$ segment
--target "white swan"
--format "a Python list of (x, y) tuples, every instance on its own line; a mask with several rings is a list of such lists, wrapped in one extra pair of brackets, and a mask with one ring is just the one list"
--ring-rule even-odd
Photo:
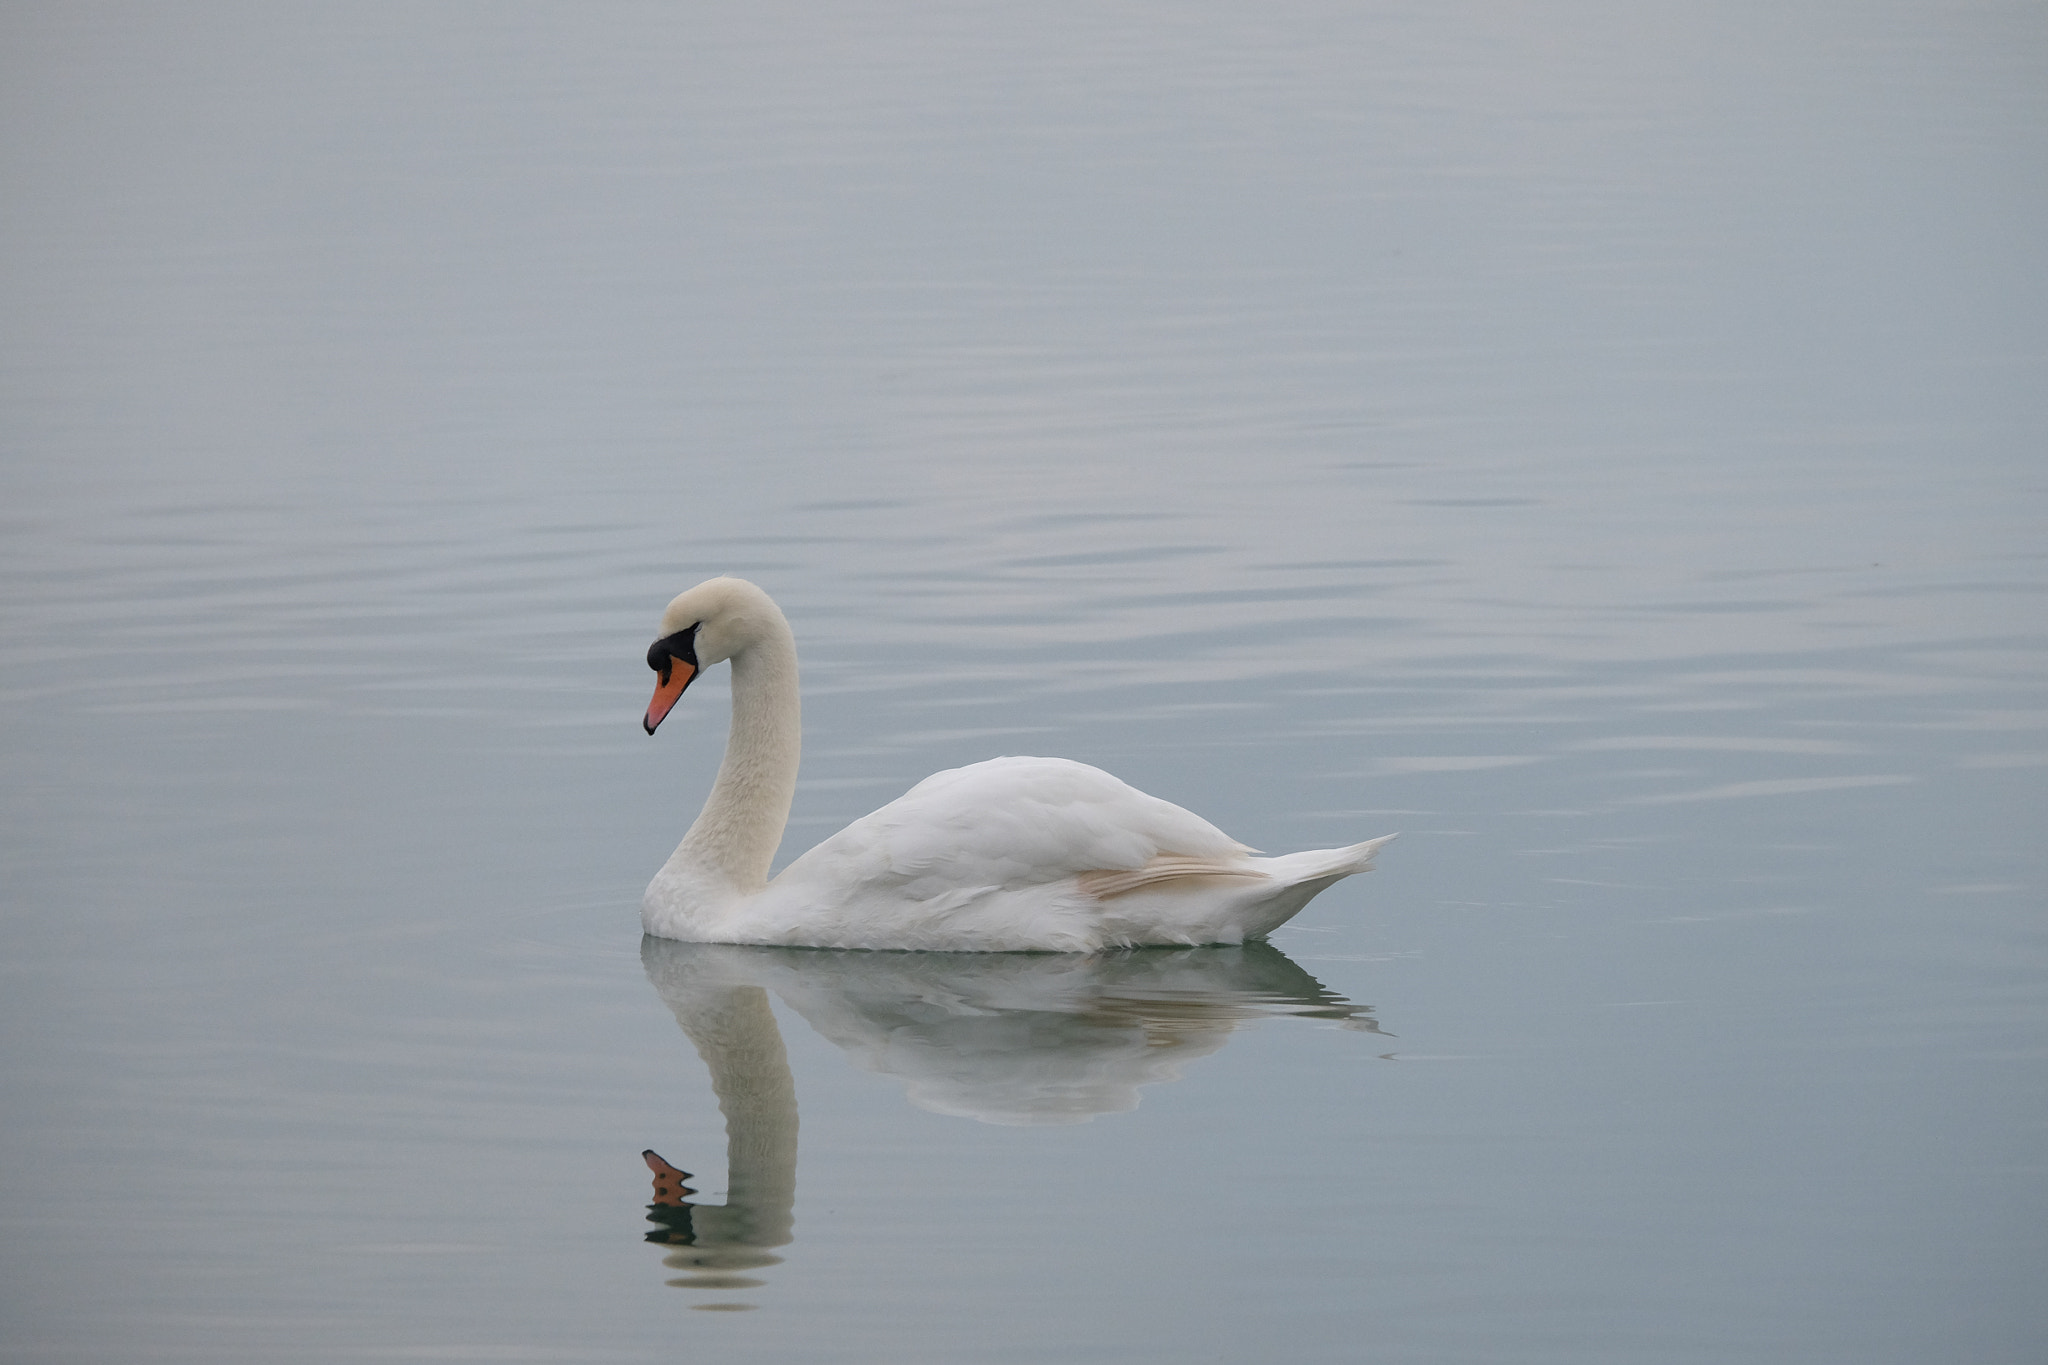
[(643, 925), (654, 936), (693, 941), (834, 948), (1084, 952), (1130, 946), (1238, 943), (1270, 933), (1334, 881), (1371, 868), (1373, 853), (1393, 835), (1342, 848), (1263, 858), (1192, 813), (1136, 790), (1099, 769), (1068, 760), (1007, 756), (939, 773), (800, 856), (771, 881), (768, 874), (792, 804), (800, 756), (800, 703), (795, 640), (779, 608), (763, 590), (744, 580), (722, 576), (698, 585), (670, 602), (647, 660), (660, 678), (643, 725), (650, 736), (701, 669), (729, 659), (733, 669), (731, 728), (724, 759), (702, 812), (644, 894)]

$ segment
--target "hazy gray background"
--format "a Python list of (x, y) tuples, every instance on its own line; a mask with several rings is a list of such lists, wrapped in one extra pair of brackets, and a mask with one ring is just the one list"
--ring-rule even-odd
[[(6, 936), (0, 1102), (0, 1357), (25, 1360), (1234, 1361), (2029, 1361), (2044, 1350), (2044, 799), (2043, 444), (2048, 435), (2048, 12), (2035, 4), (1195, 5), (10, 5), (0, 8), (0, 905)], [(1315, 1018), (1250, 1021), (1127, 1111), (1068, 1126), (997, 1126), (925, 1108), (784, 1010), (803, 1123), (794, 1240), (749, 1288), (679, 1288), (644, 1234), (649, 1145), (720, 1190), (724, 1133), (701, 1063), (640, 966), (637, 895), (702, 798), (724, 737), (721, 671), (649, 742), (643, 650), (669, 595), (728, 570), (780, 597), (804, 650), (807, 760), (785, 857), (940, 767), (1016, 751), (1093, 761), (1273, 851), (1403, 831), (1377, 873), (1326, 893), (1275, 945), (1386, 1034)]]

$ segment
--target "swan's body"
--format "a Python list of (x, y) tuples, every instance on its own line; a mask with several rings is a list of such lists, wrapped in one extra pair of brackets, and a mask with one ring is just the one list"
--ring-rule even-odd
[(1380, 839), (1342, 848), (1263, 858), (1189, 811), (1140, 792), (1099, 769), (1062, 759), (1008, 757), (941, 772), (802, 855), (771, 881), (767, 875), (793, 799), (800, 749), (800, 705), (793, 635), (774, 601), (750, 582), (720, 577), (693, 588), (670, 603), (649, 660), (662, 676), (645, 724), (650, 734), (698, 670), (727, 658), (733, 663), (733, 719), (726, 755), (703, 811), (645, 893), (642, 922), (650, 935), (681, 940), (830, 948), (1088, 952), (1112, 947), (1237, 943), (1269, 934), (1331, 883), (1369, 868)]

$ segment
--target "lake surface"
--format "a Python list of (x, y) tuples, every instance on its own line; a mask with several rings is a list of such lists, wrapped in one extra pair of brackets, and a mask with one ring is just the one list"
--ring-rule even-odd
[[(5, 991), (0, 991), (0, 1360), (1090, 1362), (2035, 1362), (2048, 1345), (2047, 937), (2048, 591), (2048, 20), (2025, 5), (1195, 5), (13, 7), (0, 26), (0, 726)], [(669, 596), (720, 571), (756, 579), (783, 602), (804, 656), (806, 763), (783, 859), (939, 769), (1009, 752), (1091, 761), (1271, 852), (1402, 835), (1263, 946), (1070, 957), (814, 953), (641, 941), (638, 894), (702, 801), (724, 741), (727, 672), (715, 668), (650, 741), (644, 652)], [(642, 1150), (696, 1175), (657, 1185)]]

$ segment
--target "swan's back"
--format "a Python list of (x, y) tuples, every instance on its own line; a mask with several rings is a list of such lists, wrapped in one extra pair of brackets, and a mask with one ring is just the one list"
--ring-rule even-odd
[(1008, 887), (1045, 883), (1091, 870), (1136, 869), (1166, 850), (1201, 857), (1230, 858), (1252, 851), (1190, 811), (1140, 791), (1096, 767), (1058, 758), (1003, 757), (936, 773), (899, 798), (822, 843), (790, 870), (815, 856), (876, 858), (875, 873), (900, 878), (900, 888), (916, 896), (932, 878), (989, 880)]

